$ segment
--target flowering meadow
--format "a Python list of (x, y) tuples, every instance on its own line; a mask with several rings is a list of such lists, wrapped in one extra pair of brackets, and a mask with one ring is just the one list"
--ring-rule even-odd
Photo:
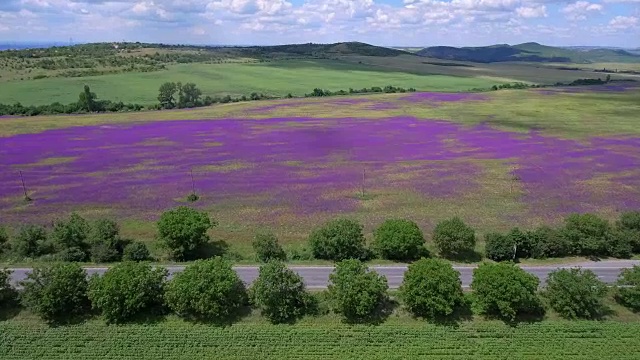
[[(577, 137), (565, 136), (566, 122), (561, 132), (554, 132), (553, 125), (538, 128), (528, 120), (517, 131), (502, 128), (505, 122), (492, 122), (502, 109), (491, 105), (500, 94), (477, 94), (416, 93), (371, 97), (367, 96), (251, 103), (243, 107), (211, 109), (200, 119), (181, 120), (179, 112), (145, 113), (146, 120), (134, 114), (131, 121), (100, 116), (34, 118), (28, 122), (17, 118), (0, 118), (0, 128), (18, 132), (0, 137), (0, 216), (4, 223), (15, 224), (26, 221), (46, 223), (73, 210), (150, 223), (164, 210), (184, 203), (194, 188), (200, 198), (193, 206), (211, 211), (226, 232), (247, 238), (255, 228), (266, 226), (281, 232), (285, 241), (298, 241), (322, 220), (340, 215), (351, 215), (371, 226), (388, 217), (410, 217), (427, 229), (441, 219), (456, 214), (483, 230), (553, 222), (572, 212), (598, 212), (608, 216), (623, 210), (640, 209), (640, 134), (589, 134)], [(538, 102), (581, 96), (585, 93), (534, 93)], [(21, 172), (31, 202), (25, 202)], [(546, 119), (546, 125), (564, 121), (559, 119)], [(520, 91), (507, 94), (528, 94), (534, 91)], [(610, 92), (625, 94), (625, 89)], [(533, 106), (523, 101), (523, 108)], [(154, 122), (155, 115), (164, 117)]]

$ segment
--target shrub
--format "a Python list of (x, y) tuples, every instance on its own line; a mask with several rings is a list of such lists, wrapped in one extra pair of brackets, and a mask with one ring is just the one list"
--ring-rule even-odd
[(92, 262), (103, 263), (119, 261), (121, 258), (124, 245), (119, 236), (119, 229), (117, 224), (115, 221), (107, 219), (100, 219), (93, 224), (89, 233), (90, 253)]
[(148, 248), (145, 244), (137, 241), (134, 241), (125, 246), (123, 253), (123, 257), (122, 255), (123, 260), (128, 261), (143, 261), (150, 260), (151, 258)]
[(617, 281), (618, 288), (616, 289), (615, 298), (619, 303), (627, 307), (635, 312), (640, 312), (640, 266), (637, 265), (632, 268), (622, 270)]
[(25, 307), (45, 320), (50, 321), (66, 318), (70, 316), (83, 314), (89, 306), (87, 295), (87, 283), (86, 272), (76, 263), (56, 263), (51, 265), (34, 268), (28, 275), (26, 280), (20, 283), (24, 289), (21, 295), (22, 302)]
[(284, 251), (278, 242), (278, 240), (274, 234), (270, 232), (260, 232), (255, 235), (252, 245), (254, 250), (260, 262), (267, 262), (271, 260), (286, 260), (286, 255)]
[(56, 246), (56, 250), (61, 251), (66, 249), (75, 248), (85, 251), (87, 247), (87, 241), (91, 228), (89, 224), (86, 220), (76, 213), (72, 213), (69, 219), (56, 222), (53, 230), (51, 236), (55, 246)]
[(516, 245), (512, 238), (498, 233), (490, 233), (485, 236), (485, 255), (488, 259), (500, 262), (501, 261), (509, 261), (514, 260), (514, 247)]
[(640, 232), (640, 211), (632, 211), (628, 212), (623, 212), (620, 217), (619, 221), (617, 222), (617, 226), (622, 229), (634, 230)]
[(336, 219), (325, 223), (323, 227), (315, 230), (310, 234), (309, 241), (313, 254), (315, 258), (339, 261), (346, 259), (361, 259), (366, 255), (365, 242), (362, 225), (353, 220), (347, 219)]
[(433, 240), (441, 255), (445, 257), (457, 257), (473, 251), (475, 247), (476, 240), (475, 231), (464, 223), (460, 218), (454, 216), (454, 218), (440, 222), (434, 229)]
[(77, 247), (68, 248), (64, 249), (57, 253), (55, 257), (58, 261), (69, 262), (84, 262), (87, 258), (87, 254), (81, 249)]
[(12, 271), (5, 269), (0, 269), (0, 308), (4, 308), (10, 306), (14, 304), (18, 297), (18, 293), (11, 283), (11, 277)]
[(635, 240), (635, 233), (633, 230), (613, 229), (607, 236), (606, 249), (606, 253), (611, 256), (616, 258), (627, 259), (631, 257), (633, 253), (633, 248)]
[(516, 248), (516, 258), (527, 258), (531, 257), (532, 250), (534, 246), (535, 236), (529, 231), (522, 231), (517, 227), (513, 227), (506, 235), (510, 242), (514, 244)]
[(216, 221), (211, 221), (206, 213), (184, 206), (181, 206), (163, 213), (158, 223), (158, 235), (160, 240), (170, 251), (173, 258), (179, 260), (183, 260), (194, 255), (193, 252), (200, 246), (208, 242), (209, 239), (206, 233), (211, 228), (217, 225)]
[(1, 226), (0, 227), (0, 252), (1, 254), (4, 250), (9, 241), (9, 237), (7, 232), (5, 228)]
[(253, 302), (272, 323), (283, 323), (292, 321), (302, 316), (305, 312), (310, 301), (310, 297), (305, 288), (302, 278), (293, 271), (287, 268), (283, 263), (276, 261), (272, 261), (260, 267), (259, 275), (251, 289)]
[(606, 242), (610, 227), (609, 223), (605, 220), (593, 214), (573, 214), (567, 217), (565, 221), (565, 230), (562, 234), (569, 239), (572, 245), (573, 249), (572, 253), (585, 256), (601, 256), (606, 255)]
[(111, 267), (103, 276), (94, 275), (89, 282), (88, 297), (92, 304), (93, 308), (99, 311), (108, 323), (116, 323), (126, 321), (146, 310), (162, 305), (164, 279), (167, 275), (167, 270), (163, 268), (152, 268), (148, 263), (124, 262)]
[(398, 260), (414, 260), (420, 256), (425, 240), (422, 232), (416, 223), (410, 220), (402, 219), (389, 219), (374, 231), (374, 247), (383, 259)]
[(170, 309), (184, 318), (222, 321), (231, 317), (248, 302), (246, 288), (230, 264), (219, 257), (211, 259), (196, 261), (182, 272), (177, 274), (172, 281), (167, 284), (165, 296), (166, 302)]
[(422, 259), (410, 265), (404, 276), (403, 282), (399, 290), (401, 299), (408, 310), (417, 316), (433, 318), (447, 316), (451, 315), (457, 307), (463, 304), (464, 300), (459, 272), (453, 269), (450, 263), (444, 260), (438, 259)]
[(548, 276), (545, 295), (548, 299), (549, 306), (563, 317), (571, 319), (580, 318), (594, 318), (602, 315), (605, 309), (604, 298), (607, 293), (607, 289), (604, 283), (590, 270), (582, 270), (578, 268), (562, 269), (551, 272)]
[(542, 226), (533, 231), (529, 232), (532, 244), (531, 253), (531, 258), (541, 259), (548, 258), (565, 257), (571, 253), (571, 245), (568, 238), (562, 234), (562, 231), (559, 231), (546, 226)]
[(330, 282), (328, 290), (334, 312), (341, 314), (348, 321), (366, 321), (375, 317), (387, 301), (387, 295), (388, 285), (385, 277), (372, 271), (368, 271), (366, 266), (360, 261), (356, 259), (348, 259), (338, 263), (334, 271), (329, 277)]
[(18, 256), (32, 258), (43, 254), (43, 249), (47, 240), (47, 233), (44, 227), (36, 225), (28, 225), (21, 227), (12, 245), (13, 250)]
[(486, 315), (496, 316), (513, 321), (520, 314), (535, 314), (541, 310), (541, 303), (536, 294), (539, 282), (538, 278), (511, 263), (484, 263), (473, 271), (473, 279), (471, 285), (479, 312)]

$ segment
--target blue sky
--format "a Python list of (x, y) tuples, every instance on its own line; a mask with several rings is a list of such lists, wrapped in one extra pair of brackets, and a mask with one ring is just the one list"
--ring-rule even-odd
[(46, 41), (66, 41), (71, 38), (76, 42), (105, 41), (131, 41), (215, 44), (274, 44), (315, 42), (361, 41), (378, 45), (415, 46), (446, 45), (467, 46), (534, 41), (551, 45), (584, 45), (640, 47), (640, 0), (605, 0), (573, 1), (545, 0), (0, 0), (0, 42)]

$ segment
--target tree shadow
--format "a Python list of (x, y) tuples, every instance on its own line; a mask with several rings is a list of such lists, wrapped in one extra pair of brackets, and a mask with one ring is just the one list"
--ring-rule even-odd
[(49, 319), (44, 320), (49, 326), (54, 328), (57, 327), (80, 325), (84, 323), (90, 319), (95, 317), (95, 314), (91, 312), (85, 312), (87, 313), (72, 315), (62, 315)]
[(344, 322), (348, 324), (380, 325), (386, 321), (399, 305), (399, 304), (395, 299), (386, 298), (371, 315), (364, 317), (345, 317)]
[(20, 306), (17, 304), (8, 304), (10, 305), (0, 308), (0, 321), (6, 321), (12, 319), (18, 315), (19, 315), (22, 310)]
[(229, 249), (229, 244), (222, 240), (218, 240), (216, 241), (210, 241), (202, 244), (192, 251), (187, 254), (185, 258), (189, 260), (196, 260), (212, 258), (218, 256), (222, 256), (226, 254)]
[(252, 310), (250, 305), (246, 305), (239, 308), (228, 316), (221, 318), (213, 318), (198, 316), (192, 316), (188, 315), (182, 316), (183, 319), (192, 323), (197, 324), (204, 324), (211, 325), (219, 327), (227, 327), (232, 325), (240, 321), (251, 314)]
[(446, 258), (454, 261), (467, 264), (472, 263), (476, 263), (481, 261), (483, 257), (480, 253), (474, 250), (469, 250), (471, 251), (466, 251), (458, 254), (454, 256), (455, 255), (447, 256)]
[(447, 327), (458, 328), (462, 322), (471, 321), (473, 318), (473, 313), (470, 301), (464, 301), (463, 303), (456, 307), (451, 315), (447, 316), (438, 316), (430, 318), (427, 318), (427, 320), (432, 322), (437, 325)]

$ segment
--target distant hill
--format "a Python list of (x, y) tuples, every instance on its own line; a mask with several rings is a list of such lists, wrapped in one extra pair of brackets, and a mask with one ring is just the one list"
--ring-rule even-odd
[(376, 56), (387, 57), (408, 54), (408, 52), (401, 50), (376, 46), (359, 42), (341, 42), (343, 43), (323, 44), (316, 44), (312, 43), (271, 46), (259, 46), (238, 48), (245, 52), (260, 54), (289, 54), (301, 56), (345, 55)]
[(443, 46), (429, 47), (419, 51), (415, 54), (422, 56), (441, 59), (485, 63), (514, 61), (525, 62), (556, 62), (579, 63), (608, 62), (640, 62), (640, 55), (634, 54), (626, 50), (597, 48), (593, 49), (575, 49), (546, 46), (533, 42), (514, 45), (503, 44), (481, 47), (463, 47), (459, 48)]

